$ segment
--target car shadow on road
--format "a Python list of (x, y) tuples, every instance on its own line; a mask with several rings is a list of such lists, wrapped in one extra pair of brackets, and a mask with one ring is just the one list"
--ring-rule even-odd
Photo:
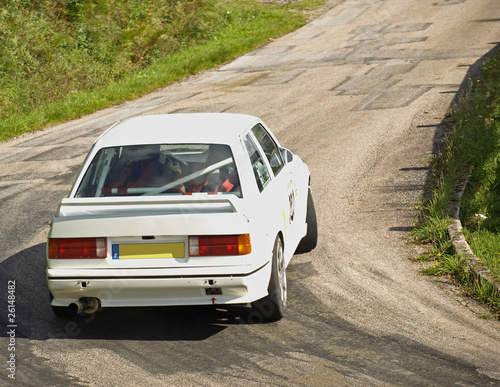
[[(37, 340), (78, 338), (85, 339), (128, 340), (204, 340), (235, 324), (262, 323), (262, 319), (246, 305), (222, 306), (170, 307), (107, 308), (92, 315), (58, 318), (53, 314), (50, 304), (50, 295), (46, 281), (46, 263), (45, 258), (46, 244), (42, 243), (31, 247), (16, 254), (0, 263), (0, 283), (6, 287), (0, 294), (0, 309), (3, 320), (7, 318), (8, 295), (7, 286), (8, 281), (15, 281), (15, 321), (17, 337)], [(1, 332), (0, 337), (6, 337), (6, 332)], [(10, 325), (7, 321), (3, 321), (3, 326)]]
[[(492, 379), (479, 373), (474, 365), (400, 335), (379, 336), (363, 331), (334, 313), (302, 285), (314, 271), (309, 261), (291, 268), (291, 292), (301, 289), (300, 297), (291, 297), (289, 315), (281, 322), (263, 327), (249, 328), (248, 324), (254, 323), (250, 308), (236, 306), (229, 308), (202, 307), (128, 308), (107, 309), (95, 314), (80, 318), (58, 318), (52, 314), (45, 276), (45, 244), (38, 244), (20, 252), (0, 263), (0, 283), (6, 287), (7, 281), (15, 281), (15, 318), (17, 346), (24, 361), (31, 365), (33, 370), (48, 372), (44, 363), (32, 355), (41, 349), (34, 341), (50, 342), (49, 347), (53, 352), (100, 346), (117, 351), (125, 358), (137, 361), (137, 352), (146, 358), (146, 363), (173, 347), (163, 347), (168, 341), (182, 347), (181, 342), (194, 342), (201, 353), (219, 354), (219, 361), (226, 366), (240, 365), (241, 357), (235, 358), (230, 352), (220, 355), (220, 351), (226, 351), (235, 343), (245, 351), (252, 350), (256, 346), (279, 357), (294, 359), (293, 355), (304, 352), (328, 362), (339, 372), (348, 376), (357, 373), (376, 375), (377, 379), (392, 385), (408, 384), (413, 385), (448, 385), (450, 379), (492, 386)], [(222, 336), (220, 340), (208, 340), (235, 324), (247, 324), (239, 329)], [(0, 312), (4, 320), (6, 315), (7, 289), (1, 293)], [(120, 352), (120, 346), (114, 347), (114, 343), (126, 343), (127, 347), (135, 350)], [(8, 338), (7, 330), (1, 330), (0, 337)], [(393, 367), (396, 362), (400, 371), (395, 373)], [(183, 346), (183, 350), (190, 351), (192, 347)], [(350, 350), (356, 356), (345, 356)], [(429, 373), (434, 366), (438, 371)], [(247, 345), (245, 339), (252, 335)]]

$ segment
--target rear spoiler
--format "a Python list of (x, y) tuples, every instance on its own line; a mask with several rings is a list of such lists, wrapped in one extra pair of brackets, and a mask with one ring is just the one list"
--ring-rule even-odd
[[(184, 194), (159, 196), (109, 197), (85, 198), (64, 198), (61, 202), (58, 212), (56, 216), (75, 216), (97, 212), (105, 212), (109, 213), (117, 211), (123, 211), (126, 206), (128, 211), (132, 210), (139, 212), (143, 211), (147, 213), (153, 212), (176, 213), (219, 212), (229, 212), (236, 213), (241, 206), (241, 203), (236, 195), (228, 193), (209, 194), (205, 193), (194, 193), (189, 195)], [(209, 211), (211, 207), (214, 211)]]

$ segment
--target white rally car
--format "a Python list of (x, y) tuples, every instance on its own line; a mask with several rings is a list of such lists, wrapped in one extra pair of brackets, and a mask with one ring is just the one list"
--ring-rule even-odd
[(296, 250), (308, 251), (316, 247), (317, 235), (316, 216), (311, 194), (309, 169), (301, 159), (279, 145), (276, 139), (261, 120), (251, 116), (235, 114), (168, 114), (130, 118), (115, 124), (96, 140), (85, 161), (68, 198), (63, 199), (52, 223), (47, 242), (47, 277), (55, 315), (94, 313), (99, 307), (120, 307), (228, 304), (252, 304), (268, 320), (278, 320), (284, 315), (287, 301), (286, 268)]

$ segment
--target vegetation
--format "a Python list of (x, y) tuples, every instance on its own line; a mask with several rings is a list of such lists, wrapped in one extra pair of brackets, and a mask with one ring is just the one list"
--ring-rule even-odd
[(197, 72), (225, 62), (273, 38), (296, 29), (306, 21), (306, 11), (321, 4), (326, 0), (300, 0), (284, 5), (235, 0), (0, 0), (0, 106), (0, 141), (55, 123), (74, 118), (141, 95)]
[(447, 210), (453, 199), (453, 192), (455, 184), (467, 167), (474, 166), (460, 206), (460, 214), (465, 236), (475, 255), (490, 269), (493, 276), (500, 281), (500, 83), (500, 56), (488, 58), (482, 69), (478, 79), (469, 79), (469, 85), (457, 108), (451, 112), (449, 119), (454, 129), (447, 137), (442, 152), (433, 158), (433, 173), (432, 194), (424, 201), (421, 222), (414, 230), (413, 235), (416, 240), (432, 244), (430, 250), (418, 259), (434, 261), (434, 265), (430, 266), (424, 273), (431, 275), (450, 275), (460, 280), (469, 294), (492, 308), (496, 313), (500, 313), (500, 295), (491, 284), (477, 282), (464, 258), (454, 253), (447, 231), (451, 219)]

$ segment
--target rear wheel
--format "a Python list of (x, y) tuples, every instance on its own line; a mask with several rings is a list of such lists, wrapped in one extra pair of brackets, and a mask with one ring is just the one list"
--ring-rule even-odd
[(317, 243), (318, 235), (317, 226), (317, 222), (315, 209), (312, 197), (311, 189), (309, 187), (308, 192), (307, 207), (306, 214), (307, 232), (300, 242), (297, 248), (297, 253), (303, 253), (308, 252), (312, 250), (316, 247)]
[(268, 287), (268, 295), (264, 298), (253, 303), (252, 306), (256, 312), (261, 315), (263, 321), (276, 321), (281, 319), (285, 315), (287, 300), (287, 288), (286, 271), (283, 244), (281, 238), (277, 235), (274, 246), (273, 251), (271, 275)]

